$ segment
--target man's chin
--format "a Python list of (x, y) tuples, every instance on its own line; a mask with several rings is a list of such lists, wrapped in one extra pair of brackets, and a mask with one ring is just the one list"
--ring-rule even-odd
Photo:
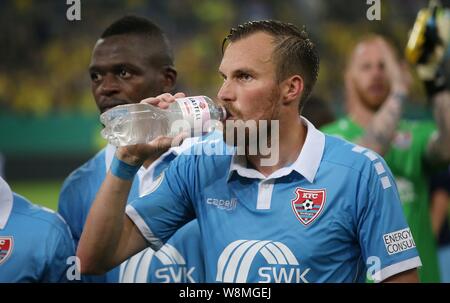
[(388, 96), (369, 96), (371, 97), (364, 98), (363, 102), (365, 107), (371, 110), (372, 111), (378, 111), (380, 108), (384, 103), (387, 97)]

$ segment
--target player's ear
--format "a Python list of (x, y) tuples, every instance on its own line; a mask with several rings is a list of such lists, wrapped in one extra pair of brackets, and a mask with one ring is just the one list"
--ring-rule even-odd
[(303, 78), (299, 75), (293, 75), (281, 82), (281, 91), (283, 103), (287, 105), (298, 100), (304, 90), (304, 82)]
[(172, 92), (175, 86), (177, 77), (177, 72), (175, 68), (171, 66), (165, 66), (163, 69), (163, 78), (164, 76), (163, 91), (166, 92)]

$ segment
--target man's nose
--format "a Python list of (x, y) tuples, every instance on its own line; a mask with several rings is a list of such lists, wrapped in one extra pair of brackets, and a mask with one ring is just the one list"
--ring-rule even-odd
[(377, 69), (372, 72), (371, 77), (373, 81), (382, 81), (386, 78), (389, 77), (384, 70)]
[(217, 96), (220, 101), (227, 102), (234, 101), (236, 98), (234, 89), (231, 83), (225, 80), (222, 85), (218, 92)]
[(111, 96), (115, 94), (120, 93), (120, 84), (118, 83), (118, 79), (112, 74), (109, 73), (104, 76), (99, 88), (100, 88), (100, 94), (103, 95), (107, 96)]

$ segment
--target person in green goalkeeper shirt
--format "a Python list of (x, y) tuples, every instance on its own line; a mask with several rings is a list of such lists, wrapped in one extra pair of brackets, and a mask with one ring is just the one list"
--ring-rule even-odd
[[(402, 110), (408, 94), (411, 78), (405, 67), (399, 62), (391, 45), (382, 36), (370, 36), (360, 41), (351, 54), (345, 74), (347, 116), (321, 128), (323, 132), (336, 135), (369, 148), (383, 156), (395, 176), (404, 212), (416, 243), (423, 265), (418, 271), (421, 282), (440, 282), (435, 239), (433, 235), (430, 219), (428, 189), (428, 174), (435, 166), (450, 162), (450, 93), (442, 86), (434, 86), (431, 97), (435, 121), (410, 121), (401, 119)], [(431, 87), (427, 86), (429, 94)]]

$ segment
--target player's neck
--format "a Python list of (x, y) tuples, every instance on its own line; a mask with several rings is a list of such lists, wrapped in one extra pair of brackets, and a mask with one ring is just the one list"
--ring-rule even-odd
[(350, 100), (348, 109), (350, 118), (357, 124), (362, 127), (365, 128), (370, 124), (376, 112), (373, 111), (364, 106), (360, 100)]
[[(279, 142), (278, 149), (274, 148), (271, 149), (271, 154), (267, 156), (259, 155), (247, 155), (247, 161), (257, 170), (266, 177), (279, 169), (288, 165), (296, 161), (306, 139), (307, 128), (299, 118), (297, 123), (285, 123), (283, 126), (280, 122), (279, 134), (278, 138)], [(276, 163), (272, 165), (267, 165), (267, 163)], [(275, 138), (271, 138), (271, 140), (275, 140)], [(273, 141), (271, 146), (273, 148)]]

